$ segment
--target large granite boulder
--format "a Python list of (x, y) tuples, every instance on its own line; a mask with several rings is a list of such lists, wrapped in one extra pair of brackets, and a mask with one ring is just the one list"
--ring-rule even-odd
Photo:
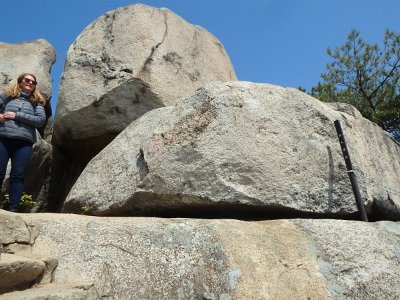
[(331, 107), (295, 89), (263, 84), (243, 82), (209, 84), (198, 90), (196, 94), (172, 107), (161, 108), (150, 112), (135, 121), (89, 163), (69, 193), (63, 208), (63, 212), (82, 212), (82, 207), (86, 207), (89, 213), (99, 215), (164, 215), (185, 216), (194, 215), (211, 216), (215, 211), (220, 217), (248, 213), (250, 217), (297, 216), (304, 214), (317, 216), (353, 217), (357, 210), (334, 125), (336, 119), (341, 121), (356, 171), (359, 176), (360, 189), (369, 214), (387, 218), (399, 219), (400, 191), (400, 147), (380, 128), (364, 118), (353, 107), (342, 104)]
[[(371, 223), (337, 220), (312, 220), (308, 219), (263, 221), (256, 222), (231, 220), (136, 218), (116, 218), (55, 214), (27, 214), (22, 216), (36, 237), (26, 254), (16, 251), (15, 255), (32, 255), (51, 256), (58, 260), (58, 266), (53, 272), (51, 286), (81, 286), (92, 287), (91, 299), (315, 299), (396, 299), (400, 297), (400, 268), (398, 262), (400, 242), (400, 223), (388, 222)], [(32, 295), (47, 293), (35, 288), (25, 291)], [(5, 298), (17, 294), (4, 294)], [(0, 210), (0, 218), (4, 215)], [(5, 245), (7, 250), (11, 245)]]
[(175, 104), (182, 98), (190, 95), (206, 82), (235, 80), (236, 76), (228, 56), (222, 44), (212, 35), (204, 29), (190, 24), (167, 9), (159, 9), (139, 4), (125, 7), (106, 13), (91, 24), (82, 32), (68, 50), (67, 58), (60, 84), (54, 131), (54, 140), (63, 150), (79, 159), (84, 160), (90, 158), (107, 144), (132, 121), (146, 112), (155, 108)]
[(38, 82), (38, 87), (45, 97), (48, 99), (52, 96), (52, 80), (50, 74), (50, 70), (56, 59), (56, 54), (54, 49), (45, 39), (40, 39), (35, 41), (13, 44), (11, 44), (0, 42), (0, 58), (1, 56), (0, 66), (1, 70), (0, 75), (0, 87), (2, 87), (18, 77), (19, 75), (26, 72), (35, 74)]

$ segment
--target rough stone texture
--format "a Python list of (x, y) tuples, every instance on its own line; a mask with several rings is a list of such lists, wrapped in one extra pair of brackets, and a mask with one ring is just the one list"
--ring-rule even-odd
[(232, 220), (137, 218), (128, 217), (122, 218), (94, 217), (58, 214), (23, 214), (25, 222), (34, 226), (38, 234), (30, 250), (31, 255), (52, 256), (60, 262), (53, 275), (53, 285), (60, 285), (92, 287), (98, 298), (125, 299), (396, 299), (400, 297), (400, 252), (400, 224), (390, 221), (373, 223), (337, 220), (312, 220), (308, 219), (263, 221), (256, 222)]
[[(399, 299), (400, 295), (399, 275), (400, 259), (400, 227), (398, 223), (383, 221), (368, 225), (364, 223), (335, 220), (314, 221), (310, 220), (297, 220), (293, 222), (303, 229), (314, 242), (311, 250), (317, 255), (319, 268), (328, 282), (329, 291), (333, 299)], [(382, 283), (388, 287), (383, 289)], [(379, 247), (374, 247), (380, 243)]]
[(21, 291), (17, 291), (4, 294), (0, 296), (0, 300), (14, 300), (18, 299), (31, 300), (90, 300), (101, 299), (98, 294), (93, 285), (88, 286), (70, 285), (62, 285), (50, 284), (32, 288), (27, 290)]
[(345, 127), (344, 132), (360, 188), (363, 199), (367, 199), (367, 208), (370, 212), (375, 214), (378, 219), (389, 219), (400, 220), (400, 147), (387, 132), (382, 130), (379, 126), (362, 117), (360, 113), (352, 106), (341, 103), (330, 103), (329, 106), (341, 113), (342, 127)]
[(32, 259), (6, 253), (2, 253), (0, 261), (0, 292), (15, 287), (26, 287), (33, 283), (43, 272), (45, 268), (45, 263), (39, 260)]
[(19, 243), (29, 243), (31, 240), (30, 236), (30, 232), (23, 219), (20, 217), (12, 213), (2, 213), (0, 219), (0, 244), (9, 244), (18, 242)]
[(54, 141), (66, 152), (84, 160), (90, 158), (107, 144), (132, 121), (148, 111), (158, 107), (176, 104), (181, 98), (190, 95), (206, 82), (235, 80), (236, 76), (228, 56), (223, 46), (217, 39), (204, 29), (190, 24), (167, 9), (159, 9), (139, 4), (125, 7), (106, 13), (91, 24), (82, 32), (68, 50), (67, 58), (60, 84), (54, 132)]
[(54, 49), (46, 40), (40, 39), (35, 41), (13, 44), (11, 44), (0, 42), (0, 57), (2, 58), (0, 62), (0, 88), (7, 84), (21, 74), (21, 73), (30, 72), (36, 75), (38, 83), (38, 87), (45, 97), (49, 98), (52, 94), (51, 90), (52, 88), (52, 80), (50, 76), (50, 70), (56, 59), (56, 54)]
[(297, 90), (270, 85), (244, 82), (208, 84), (191, 97), (173, 107), (161, 108), (150, 112), (131, 124), (107, 147), (91, 160), (69, 193), (63, 208), (64, 212), (81, 212), (85, 206), (90, 214), (105, 215), (166, 215), (185, 216), (199, 214), (209, 216), (215, 213), (220, 216), (247, 214), (251, 217), (297, 216), (301, 214), (342, 217), (356, 217), (357, 210), (333, 122), (337, 119), (341, 121), (355, 169), (359, 175), (360, 189), (369, 214), (383, 218), (400, 219), (400, 189), (400, 148), (377, 126), (362, 117), (358, 111), (347, 105), (337, 105), (335, 109)]

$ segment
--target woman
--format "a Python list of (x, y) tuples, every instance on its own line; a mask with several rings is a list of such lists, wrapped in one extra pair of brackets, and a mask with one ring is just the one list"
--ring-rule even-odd
[(24, 189), (24, 180), (25, 170), (32, 152), (32, 147), (36, 140), (36, 128), (42, 127), (46, 120), (45, 112), (43, 106), (47, 102), (36, 87), (37, 83), (36, 78), (33, 74), (25, 73), (19, 76), (16, 82), (6, 89), (4, 94), (0, 94), (0, 187), (1, 187), (5, 176), (8, 160), (11, 159), (11, 165), (9, 195), (10, 202), (7, 210), (17, 212)]

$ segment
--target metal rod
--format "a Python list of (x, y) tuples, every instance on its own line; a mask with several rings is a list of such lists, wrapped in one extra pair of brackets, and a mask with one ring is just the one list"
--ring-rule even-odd
[(368, 222), (368, 219), (363, 201), (362, 200), (357, 181), (356, 176), (353, 169), (349, 153), (346, 144), (342, 129), (339, 120), (335, 120), (334, 123), (338, 137), (341, 147), (342, 152), (345, 162), (347, 170), (350, 180), (353, 192), (356, 202), (359, 213), (362, 220)]

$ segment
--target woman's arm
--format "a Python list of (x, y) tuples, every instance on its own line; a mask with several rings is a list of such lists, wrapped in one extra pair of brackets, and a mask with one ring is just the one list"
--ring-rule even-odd
[[(34, 113), (34, 115), (28, 114), (24, 112), (20, 111), (16, 112), (14, 118), (17, 121), (33, 127), (38, 128), (42, 127), (45, 123), (46, 121), (46, 117), (45, 113), (44, 108), (41, 104), (36, 104), (38, 105), (33, 105)], [(12, 112), (7, 112), (3, 115), (8, 119), (7, 114)]]

